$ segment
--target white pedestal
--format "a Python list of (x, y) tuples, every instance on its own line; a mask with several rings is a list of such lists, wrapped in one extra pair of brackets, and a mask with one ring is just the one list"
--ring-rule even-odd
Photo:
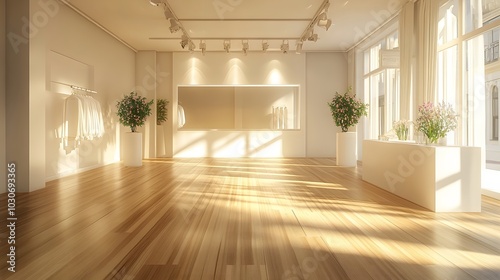
[(338, 132), (336, 139), (336, 164), (340, 166), (344, 166), (351, 167), (357, 166), (357, 149), (356, 136), (356, 132)]
[(142, 133), (136, 132), (128, 132), (124, 134), (123, 145), (123, 161), (125, 166), (142, 166)]
[(481, 212), (481, 151), (479, 147), (439, 146), (422, 145), (400, 142), (393, 142), (370, 140), (363, 140), (363, 180), (435, 212)]

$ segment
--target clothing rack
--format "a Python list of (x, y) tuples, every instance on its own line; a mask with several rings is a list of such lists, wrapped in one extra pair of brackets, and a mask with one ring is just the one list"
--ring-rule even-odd
[(73, 90), (81, 91), (92, 94), (97, 94), (98, 92), (94, 90), (89, 89), (74, 85), (61, 82), (53, 81), (50, 83), (57, 84), (69, 87)]
[(72, 89), (87, 92), (85, 93), (97, 94), (97, 91), (92, 90), (77, 86), (71, 85), (67, 85), (70, 86)]

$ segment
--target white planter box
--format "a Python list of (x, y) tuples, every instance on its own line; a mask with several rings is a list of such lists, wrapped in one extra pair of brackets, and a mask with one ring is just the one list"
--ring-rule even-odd
[(435, 146), (420, 145), (401, 142), (392, 142), (372, 140), (363, 140), (363, 180), (435, 212), (481, 212), (481, 151), (479, 147)]
[(125, 166), (142, 166), (142, 133), (138, 132), (127, 132), (124, 134), (123, 145), (123, 161)]
[(356, 132), (338, 132), (336, 138), (336, 164), (340, 166), (344, 166), (351, 167), (357, 166), (357, 151)]

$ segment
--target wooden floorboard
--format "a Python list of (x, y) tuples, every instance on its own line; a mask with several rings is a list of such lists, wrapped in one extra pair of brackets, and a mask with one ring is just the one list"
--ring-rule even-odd
[[(362, 181), (362, 166), (355, 168), (337, 167), (333, 158), (237, 159), (159, 159), (145, 160), (142, 168), (126, 167), (118, 163), (48, 182), (43, 190), (16, 195), (16, 273), (7, 271), (8, 232), (5, 226), (0, 229), (1, 245), (0, 279), (266, 279), (500, 279), (500, 201), (482, 196), (482, 213), (434, 213)], [(7, 194), (0, 195), (2, 221), (6, 221)]]

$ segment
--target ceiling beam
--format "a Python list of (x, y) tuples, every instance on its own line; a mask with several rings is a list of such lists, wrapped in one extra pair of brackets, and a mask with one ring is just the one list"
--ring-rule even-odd
[(193, 22), (248, 22), (260, 22), (264, 21), (269, 22), (280, 22), (299, 21), (309, 21), (312, 19), (207, 19), (209, 18), (203, 19), (196, 19), (184, 18), (186, 19), (179, 18), (178, 21)]

